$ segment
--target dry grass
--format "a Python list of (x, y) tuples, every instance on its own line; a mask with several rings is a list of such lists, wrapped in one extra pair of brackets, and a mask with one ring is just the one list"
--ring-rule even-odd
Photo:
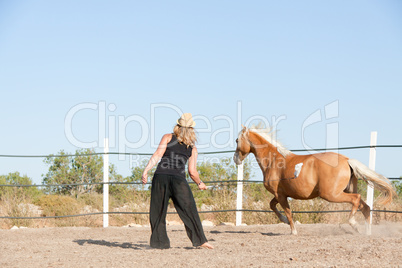
[[(33, 217), (37, 215), (32, 207), (32, 197), (26, 194), (23, 188), (12, 188), (11, 190), (3, 193), (0, 199), (0, 215), (8, 216), (13, 217)], [(33, 220), (25, 219), (7, 219), (0, 222), (0, 227), (2, 228), (16, 225), (17, 226), (35, 227)]]
[[(26, 195), (20, 190), (16, 189), (16, 192), (3, 194), (0, 200), (0, 215), (15, 217), (50, 216), (58, 216), (102, 212), (103, 196), (95, 193), (82, 195), (77, 198), (60, 195), (43, 195), (33, 198)], [(131, 190), (121, 191), (114, 195), (110, 195), (110, 212), (146, 212), (146, 214), (111, 214), (109, 220), (110, 226), (122, 226), (134, 223), (135, 224), (145, 225), (149, 224), (148, 216), (150, 197), (149, 191)], [(40, 227), (80, 226), (97, 227), (102, 226), (102, 215), (87, 216), (55, 219), (0, 219), (0, 228), (9, 228), (13, 226)], [(196, 202), (200, 211), (236, 209), (236, 194), (233, 188), (223, 186), (212, 190), (200, 192), (194, 191)], [(265, 190), (262, 184), (245, 184), (244, 190), (243, 209), (271, 211), (269, 205), (272, 195)], [(318, 198), (311, 200), (289, 200), (292, 211), (317, 211), (340, 210), (350, 210), (351, 206), (347, 204), (335, 204)], [(293, 213), (293, 219), (302, 223), (347, 223), (348, 213), (341, 212), (337, 213)], [(274, 224), (280, 222), (273, 212), (243, 212), (243, 222), (249, 225), (256, 224)], [(221, 212), (217, 213), (200, 213), (201, 220), (209, 220), (217, 225), (223, 222), (235, 222), (235, 212)], [(384, 220), (398, 222), (402, 221), (402, 214), (373, 212), (373, 222), (377, 223)], [(386, 210), (402, 211), (402, 198), (396, 198)], [(167, 221), (180, 221), (178, 214), (168, 214)], [(359, 211), (356, 215), (359, 222), (365, 220)], [(175, 212), (174, 205), (170, 205), (168, 212)], [(375, 204), (375, 209), (386, 209)], [(282, 210), (279, 204), (277, 209)]]

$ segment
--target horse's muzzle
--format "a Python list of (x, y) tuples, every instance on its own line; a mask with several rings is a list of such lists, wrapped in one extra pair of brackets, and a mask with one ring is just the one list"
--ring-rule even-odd
[(233, 157), (233, 159), (236, 165), (240, 165), (242, 162), (239, 158), (239, 156), (236, 152)]

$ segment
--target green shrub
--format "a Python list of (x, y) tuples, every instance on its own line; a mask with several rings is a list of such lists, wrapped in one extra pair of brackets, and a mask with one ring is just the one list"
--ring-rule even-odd
[[(0, 189), (0, 199), (7, 198), (13, 195), (23, 196), (25, 200), (26, 199), (33, 199), (43, 194), (37, 187), (8, 187), (2, 186)], [(32, 179), (25, 175), (21, 176), (19, 172), (14, 172), (7, 175), (0, 175), (0, 184), (5, 185), (32, 185)]]
[(397, 180), (399, 181), (392, 181), (392, 184), (395, 189), (396, 192), (399, 198), (402, 198), (402, 180)]
[[(42, 192), (36, 187), (10, 187), (2, 186), (0, 189), (0, 209), (1, 213), (5, 216), (14, 217), (28, 217), (37, 216), (31, 209), (31, 205), (32, 201), (42, 195)], [(27, 175), (21, 176), (19, 172), (14, 172), (7, 175), (0, 175), (0, 184), (7, 185), (32, 185), (32, 181)], [(21, 226), (30, 227), (34, 225), (34, 220), (30, 219), (5, 219), (6, 226)]]

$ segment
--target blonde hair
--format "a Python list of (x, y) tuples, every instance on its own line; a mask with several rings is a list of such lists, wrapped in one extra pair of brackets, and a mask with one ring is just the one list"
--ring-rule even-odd
[(173, 132), (179, 142), (179, 143), (183, 143), (188, 146), (194, 146), (197, 139), (195, 131), (193, 127), (183, 127), (179, 125), (176, 125), (174, 128)]

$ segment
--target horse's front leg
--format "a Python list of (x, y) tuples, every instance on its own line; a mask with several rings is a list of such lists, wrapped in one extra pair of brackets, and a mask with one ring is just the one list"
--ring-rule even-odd
[(276, 206), (278, 204), (278, 200), (274, 197), (270, 202), (270, 206), (271, 210), (273, 210), (279, 219), (281, 221), (287, 224), (289, 224), (289, 222), (287, 218), (282, 214), (279, 212)]
[(278, 198), (278, 201), (284, 210), (285, 214), (287, 218), (291, 229), (291, 233), (294, 235), (297, 235), (297, 231), (294, 224), (292, 217), (292, 215), (288, 201), (286, 196), (278, 195), (277, 200)]

